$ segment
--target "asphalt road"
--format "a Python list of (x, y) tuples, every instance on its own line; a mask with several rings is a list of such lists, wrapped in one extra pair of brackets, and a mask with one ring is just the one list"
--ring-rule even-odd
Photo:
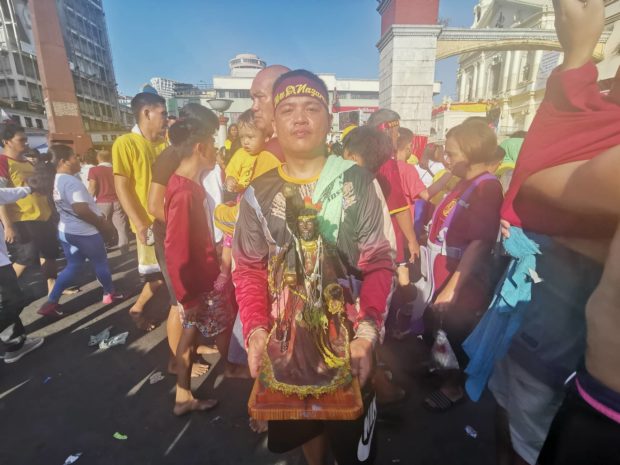
[[(266, 436), (253, 433), (248, 427), (247, 401), (252, 381), (225, 378), (217, 355), (206, 358), (213, 365), (207, 375), (192, 381), (196, 396), (218, 397), (220, 405), (210, 412), (192, 414), (179, 418), (172, 413), (175, 378), (166, 373), (168, 351), (164, 324), (147, 334), (134, 328), (127, 311), (134, 301), (138, 283), (134, 251), (127, 255), (109, 254), (117, 289), (134, 295), (119, 304), (105, 306), (100, 303), (102, 292), (91, 270), (85, 269), (80, 281), (81, 293), (63, 299), (68, 316), (56, 321), (37, 316), (36, 310), (44, 301), (45, 289), (36, 270), (24, 276), (21, 284), (33, 301), (21, 315), (29, 334), (46, 338), (42, 347), (13, 364), (0, 363), (0, 465), (62, 465), (71, 454), (81, 453), (76, 465), (197, 464), (247, 464), (300, 465), (306, 463), (298, 451), (283, 455), (271, 454), (266, 447)], [(429, 351), (419, 339), (411, 338), (400, 342), (387, 340), (385, 347), (385, 357), (398, 383), (407, 389), (408, 397), (403, 404), (379, 411), (379, 456), (376, 464), (449, 465), (490, 465), (495, 463), (493, 420), (495, 405), (487, 393), (479, 403), (466, 402), (443, 414), (431, 413), (422, 408), (421, 401), (433, 388), (433, 382), (418, 373)], [(127, 343), (104, 351), (87, 345), (91, 336), (110, 326), (112, 335), (129, 330)], [(163, 322), (166, 316), (166, 295), (162, 293), (146, 308), (150, 315)], [(166, 375), (163, 380), (151, 385), (149, 377), (158, 371)], [(478, 432), (474, 439), (465, 430), (468, 425)], [(115, 439), (116, 432), (127, 439)]]

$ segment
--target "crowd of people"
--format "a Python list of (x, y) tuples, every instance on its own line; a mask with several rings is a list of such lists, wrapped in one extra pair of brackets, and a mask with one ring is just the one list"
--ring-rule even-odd
[[(91, 151), (80, 159), (70, 146), (53, 145), (46, 156), (31, 162), (24, 129), (9, 121), (0, 127), (0, 236), (0, 334), (6, 363), (15, 362), (44, 343), (42, 338), (28, 337), (19, 316), (25, 304), (18, 280), (28, 266), (40, 265), (48, 286), (48, 299), (37, 311), (45, 317), (63, 317), (61, 296), (75, 285), (80, 269), (88, 259), (103, 289), (102, 302), (109, 305), (127, 298), (115, 290), (107, 257), (110, 246), (128, 252), (133, 233), (142, 288), (129, 313), (138, 328), (147, 332), (157, 327), (144, 308), (159, 288), (166, 287), (171, 301), (166, 326), (170, 350), (169, 371), (177, 375), (174, 415), (213, 409), (218, 399), (195, 399), (189, 381), (209, 369), (196, 356), (218, 350), (230, 376), (259, 376), (268, 384), (287, 386), (296, 394), (327, 392), (323, 382), (338, 384), (342, 366), (360, 381), (364, 412), (356, 421), (297, 420), (251, 421), (254, 431), (267, 431), (270, 451), (284, 452), (301, 447), (309, 465), (325, 463), (327, 447), (338, 464), (372, 463), (376, 455), (375, 420), (383, 406), (403, 401), (406, 392), (392, 381), (381, 350), (384, 338), (424, 337), (432, 357), (428, 367), (440, 377), (440, 387), (422, 401), (426, 409), (443, 413), (468, 400), (477, 402), (487, 386), (497, 403), (497, 464), (620, 464), (620, 294), (620, 240), (618, 211), (619, 89), (604, 95), (597, 88), (597, 73), (591, 57), (603, 28), (603, 0), (555, 0), (557, 33), (565, 52), (563, 64), (550, 75), (546, 97), (528, 133), (518, 133), (499, 144), (495, 128), (487, 118), (473, 117), (447, 131), (444, 142), (420, 146), (394, 110), (378, 109), (364, 126), (346, 128), (337, 144), (327, 146), (331, 128), (328, 89), (319, 77), (308, 71), (270, 65), (255, 76), (251, 89), (253, 105), (230, 126), (224, 147), (217, 147), (218, 116), (200, 104), (187, 104), (176, 119), (168, 118), (164, 98), (146, 91), (135, 96), (131, 104), (137, 122), (132, 131), (116, 140), (111, 151)], [(291, 388), (296, 378), (317, 379), (316, 391), (310, 386)], [(67, 264), (58, 275), (55, 263), (61, 249)], [(326, 320), (315, 311), (324, 303), (333, 314)], [(331, 328), (319, 342), (307, 342), (323, 328)], [(341, 359), (337, 347), (347, 347)]]

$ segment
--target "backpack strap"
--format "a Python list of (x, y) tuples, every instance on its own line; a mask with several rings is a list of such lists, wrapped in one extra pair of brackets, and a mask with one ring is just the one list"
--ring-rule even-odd
[[(495, 176), (489, 173), (484, 173), (473, 180), (464, 192), (458, 197), (456, 204), (452, 209), (444, 222), (441, 230), (439, 231), (433, 244), (436, 248), (438, 245), (441, 249), (440, 252), (441, 254), (457, 260), (461, 258), (464, 252), (464, 248), (460, 247), (450, 247), (446, 245), (445, 237), (454, 219), (457, 212), (462, 209), (467, 209), (470, 205), (468, 201), (472, 194), (481, 183), (491, 180), (498, 180)], [(433, 216), (433, 222), (435, 222), (439, 209), (437, 208)]]

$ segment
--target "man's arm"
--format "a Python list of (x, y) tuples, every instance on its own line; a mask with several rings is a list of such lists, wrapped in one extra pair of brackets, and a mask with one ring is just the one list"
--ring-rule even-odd
[(98, 182), (94, 179), (89, 179), (88, 187), (87, 189), (90, 195), (94, 198), (96, 197), (98, 188), (97, 183)]
[(592, 55), (597, 45), (604, 27), (605, 18), (604, 7), (604, 0), (554, 0), (555, 18), (555, 25), (559, 40), (565, 52), (562, 68), (564, 71), (581, 67), (592, 59)]
[(131, 183), (130, 179), (124, 176), (116, 174), (114, 180), (115, 189), (121, 205), (136, 229), (137, 236), (141, 243), (146, 244), (146, 232), (151, 223), (146, 212), (140, 203)]
[[(15, 239), (15, 232), (12, 221), (10, 220), (7, 207), (3, 204), (0, 208), (0, 220), (4, 226), (5, 232), (5, 239), (7, 243), (13, 243)], [(14, 202), (9, 202), (12, 203)]]
[(149, 213), (162, 223), (166, 222), (165, 216), (164, 201), (166, 189), (166, 186), (152, 181), (149, 190), (147, 206)]
[(359, 297), (360, 308), (355, 325), (356, 335), (350, 346), (351, 354), (351, 363), (353, 374), (359, 377), (360, 384), (364, 385), (370, 374), (372, 367), (372, 352), (382, 333), (387, 312), (388, 298), (393, 288), (394, 262), (394, 251), (390, 239), (393, 235), (389, 214), (379, 184), (373, 180), (371, 186), (363, 192), (359, 192), (358, 207), (358, 213), (359, 217), (357, 235), (360, 256), (358, 266), (363, 278)]
[(394, 214), (396, 221), (407, 241), (408, 247), (410, 254), (410, 261), (413, 262), (419, 257), (419, 253), (420, 246), (414, 231), (411, 210), (408, 208)]
[(0, 188), (0, 206), (3, 206), (7, 204), (11, 204), (23, 198), (32, 193), (31, 187), (15, 187), (13, 188)]
[(248, 348), (248, 362), (251, 375), (256, 378), (260, 370), (263, 353), (265, 348), (269, 323), (268, 274), (267, 264), (269, 249), (256, 209), (260, 208), (254, 195), (254, 187), (249, 187), (240, 203), (240, 211), (234, 234), (233, 254), (234, 268), (232, 275), (236, 290), (236, 297), (239, 308), (239, 314), (243, 327), (244, 339)]

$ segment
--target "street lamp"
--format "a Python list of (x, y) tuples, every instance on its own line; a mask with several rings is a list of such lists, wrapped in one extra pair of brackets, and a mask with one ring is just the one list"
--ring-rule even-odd
[(226, 140), (227, 134), (227, 126), (228, 118), (224, 116), (224, 112), (229, 109), (233, 102), (232, 100), (228, 99), (211, 99), (206, 101), (211, 107), (215, 111), (219, 113), (219, 125), (220, 123), (217, 139), (217, 144), (218, 148), (224, 146)]

